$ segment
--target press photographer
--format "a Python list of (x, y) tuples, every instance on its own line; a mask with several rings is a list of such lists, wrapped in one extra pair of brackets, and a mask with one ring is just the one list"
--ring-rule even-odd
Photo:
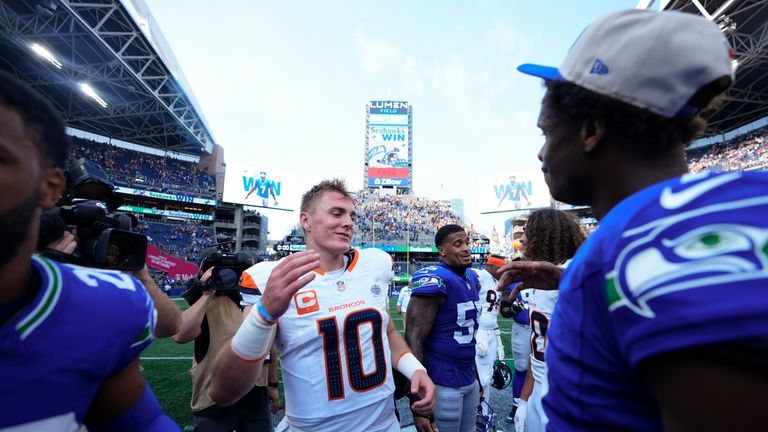
[[(133, 215), (114, 211), (121, 205), (122, 200), (114, 191), (115, 187), (99, 165), (82, 158), (69, 164), (66, 171), (67, 187), (61, 199), (54, 208), (44, 212), (41, 222), (38, 244), (38, 250), (40, 254), (59, 261), (93, 267), (133, 271), (139, 271), (144, 267), (147, 245), (147, 237), (130, 231), (136, 221)], [(61, 250), (54, 246), (63, 240), (70, 249), (72, 236), (77, 242), (78, 247), (73, 250)]]
[(99, 165), (82, 158), (67, 165), (66, 173), (67, 184), (64, 194), (55, 207), (44, 211), (41, 218), (36, 252), (41, 255), (60, 262), (85, 266), (123, 271), (136, 277), (142, 284), (152, 299), (158, 312), (155, 334), (157, 338), (169, 337), (178, 331), (181, 321), (181, 312), (178, 307), (157, 285), (145, 264), (147, 245), (147, 237), (130, 231), (135, 220), (133, 215), (112, 211), (120, 205), (121, 199), (114, 191), (115, 187)]
[[(194, 415), (194, 430), (208, 432), (229, 432), (233, 430), (240, 432), (273, 431), (269, 407), (272, 400), (272, 414), (279, 410), (279, 396), (277, 386), (277, 361), (272, 361), (263, 371), (252, 390), (231, 406), (223, 407), (214, 403), (209, 394), (213, 361), (219, 352), (227, 346), (243, 320), (239, 282), (243, 271), (260, 261), (252, 255), (243, 252), (233, 253), (209, 250), (201, 260), (198, 276), (188, 281), (188, 290), (181, 295), (191, 306), (182, 313), (181, 330), (172, 338), (178, 343), (185, 343), (194, 340), (194, 358), (190, 373), (192, 377), (192, 396), (190, 404)], [(272, 359), (276, 354), (274, 348), (271, 353)]]

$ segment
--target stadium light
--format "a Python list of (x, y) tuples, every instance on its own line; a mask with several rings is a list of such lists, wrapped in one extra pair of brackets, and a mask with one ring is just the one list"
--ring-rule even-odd
[(30, 44), (30, 49), (36, 54), (49, 62), (55, 67), (62, 70), (63, 64), (57, 60), (55, 56), (46, 48), (36, 43)]
[(728, 34), (734, 32), (737, 28), (737, 24), (730, 17), (726, 15), (722, 15), (717, 21), (718, 27), (722, 33)]
[(85, 83), (79, 83), (80, 88), (83, 93), (94, 100), (103, 108), (107, 108), (107, 102), (102, 99), (89, 84)]

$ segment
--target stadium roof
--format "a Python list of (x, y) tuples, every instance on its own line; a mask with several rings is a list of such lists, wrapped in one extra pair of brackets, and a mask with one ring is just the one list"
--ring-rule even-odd
[(162, 52), (163, 45), (159, 44), (148, 11), (140, 0), (73, 0), (1, 0), (0, 5), (0, 68), (11, 71), (47, 96), (60, 109), (70, 127), (112, 138), (161, 149), (196, 155), (209, 154), (216, 143), (191, 92), (186, 91), (183, 76), (173, 63), (169, 50)]
[(768, 116), (768, 0), (639, 0), (637, 8), (652, 8), (655, 2), (660, 10), (677, 10), (701, 15), (718, 24), (727, 37), (737, 56), (736, 82), (726, 95), (725, 103), (719, 109), (708, 116), (709, 127), (707, 133), (711, 135), (723, 134)]

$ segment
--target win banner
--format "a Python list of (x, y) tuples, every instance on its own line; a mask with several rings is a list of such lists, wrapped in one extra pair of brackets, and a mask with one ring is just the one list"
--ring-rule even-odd
[(242, 165), (235, 163), (227, 163), (223, 192), (223, 202), (236, 203), (250, 206), (285, 209), (288, 204), (294, 204), (299, 193), (294, 178), (291, 174), (282, 171), (272, 170), (268, 167), (251, 165)]
[(481, 213), (489, 213), (524, 210), (550, 207), (551, 201), (548, 187), (540, 170), (529, 170), (525, 171), (513, 172), (480, 178), (478, 186), (478, 194), (479, 206)]

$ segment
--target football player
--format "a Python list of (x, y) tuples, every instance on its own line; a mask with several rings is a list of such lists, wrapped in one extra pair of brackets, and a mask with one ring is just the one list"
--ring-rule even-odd
[[(275, 262), (262, 262), (245, 271), (240, 285), (258, 288), (262, 296), (243, 293), (246, 317), (227, 349), (222, 350), (215, 362), (211, 392), (212, 400), (221, 405), (230, 405), (251, 388), (274, 341), (279, 351), (283, 377), (288, 431), (337, 431), (341, 430), (400, 431), (393, 402), (394, 384), (390, 368), (394, 367), (411, 381), (411, 391), (417, 400), (411, 406), (417, 415), (430, 416), (434, 405), (435, 388), (422, 365), (410, 351), (388, 315), (388, 288), (392, 275), (392, 262), (389, 254), (374, 248), (359, 250), (349, 249), (355, 230), (356, 213), (353, 200), (341, 180), (327, 180), (316, 185), (302, 196), (300, 219), (308, 249)], [(424, 430), (433, 430), (429, 422)]]
[[(480, 399), (475, 360), (475, 336), (478, 326), (477, 319), (479, 312), (478, 282), (476, 273), (470, 269), (471, 263), (470, 240), (465, 230), (457, 225), (445, 225), (438, 230), (435, 236), (435, 243), (440, 253), (440, 263), (436, 266), (428, 266), (416, 272), (412, 277), (413, 285), (411, 301), (406, 318), (406, 338), (415, 356), (422, 359), (437, 388), (437, 401), (435, 411), (435, 419), (441, 431), (466, 431), (474, 428)], [(426, 422), (425, 418), (414, 418), (417, 426)]]
[[(541, 399), (547, 388), (547, 366), (545, 354), (550, 320), (559, 295), (558, 290), (539, 290), (531, 289), (529, 302), (530, 340), (531, 351), (528, 373), (521, 392), (514, 418), (516, 431), (540, 432), (545, 430), (546, 417), (541, 406)], [(564, 266), (575, 253), (584, 240), (584, 235), (578, 222), (574, 217), (562, 211), (551, 209), (544, 209), (533, 212), (527, 219), (521, 241), (526, 259), (551, 263), (555, 265)], [(520, 284), (512, 293), (519, 291), (524, 285)]]
[[(500, 292), (500, 296), (509, 296), (500, 302), (500, 313), (506, 318), (512, 318), (510, 339), (514, 364), (513, 391), (513, 405), (507, 417), (507, 421), (513, 421), (520, 399), (521, 392), (528, 372), (531, 349), (531, 332), (529, 312), (529, 303), (532, 290), (513, 284), (510, 291), (504, 290)], [(519, 260), (521, 258), (517, 257), (513, 259)]]
[(406, 286), (402, 287), (398, 295), (398, 298), (396, 306), (396, 310), (399, 315), (405, 314), (407, 311), (408, 304), (410, 300), (412, 288), (412, 283), (410, 280)]
[(244, 199), (247, 200), (251, 194), (255, 192), (260, 199), (261, 205), (265, 207), (269, 206), (269, 197), (271, 194), (275, 206), (279, 205), (275, 194), (275, 181), (267, 179), (266, 172), (263, 171), (259, 173), (259, 178), (256, 180), (254, 185), (246, 195)]
[(4, 275), (0, 295), (0, 402), (3, 412), (0, 416), (0, 430), (75, 431), (84, 423), (92, 431), (179, 431), (178, 427), (164, 412), (140, 373), (138, 355), (152, 342), (156, 319), (154, 304), (141, 283), (134, 277), (118, 271), (100, 270), (63, 264), (34, 255), (42, 211), (55, 205), (65, 187), (64, 165), (68, 156), (69, 145), (63, 122), (53, 107), (36, 92), (7, 73), (0, 71), (0, 188), (3, 192), (0, 196), (0, 274)]
[(695, 14), (632, 9), (601, 17), (579, 36), (559, 69), (524, 64), (519, 70), (545, 78), (546, 89), (538, 122), (546, 140), (538, 155), (552, 198), (569, 204), (590, 206), (600, 225), (565, 270), (537, 261), (506, 264), (500, 284), (516, 279), (538, 289), (559, 288), (560, 295), (548, 331), (547, 353), (549, 391), (543, 400), (550, 430), (705, 431), (754, 429), (768, 423), (764, 400), (768, 390), (768, 297), (765, 292), (768, 281), (768, 199), (768, 174), (759, 171), (688, 174), (684, 149), (707, 125), (700, 114), (732, 84), (735, 55), (716, 23)]
[(500, 293), (496, 291), (497, 281), (496, 275), (499, 268), (505, 264), (505, 257), (498, 255), (489, 255), (486, 260), (486, 265), (484, 269), (473, 269), (478, 277), (480, 289), (479, 294), (480, 315), (478, 319), (478, 330), (476, 334), (476, 354), (475, 361), (484, 398), (489, 401), (491, 383), (493, 378), (494, 364), (496, 360), (503, 361), (505, 356), (500, 330), (497, 322), (500, 299)]

